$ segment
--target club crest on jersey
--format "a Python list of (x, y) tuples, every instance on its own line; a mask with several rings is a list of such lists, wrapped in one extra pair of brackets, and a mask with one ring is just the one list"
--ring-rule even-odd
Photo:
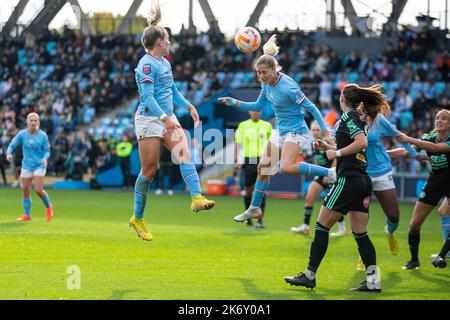
[(151, 73), (151, 65), (149, 64), (147, 64), (143, 66), (143, 73), (147, 75)]

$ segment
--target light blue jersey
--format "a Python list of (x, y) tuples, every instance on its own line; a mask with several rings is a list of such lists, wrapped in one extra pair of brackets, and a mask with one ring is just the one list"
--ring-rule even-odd
[(250, 103), (240, 101), (240, 108), (253, 111), (262, 111), (266, 104), (270, 103), (273, 109), (276, 119), (276, 127), (278, 128), (280, 136), (284, 135), (291, 132), (303, 135), (308, 133), (309, 129), (304, 119), (305, 114), (304, 109), (310, 112), (316, 120), (323, 131), (328, 130), (321, 114), (317, 108), (305, 95), (300, 89), (297, 83), (290, 77), (282, 73), (278, 73), (278, 77), (276, 81), (273, 85), (265, 84), (260, 85), (262, 89), (256, 102)]
[(165, 115), (172, 116), (173, 114), (174, 103), (179, 106), (186, 109), (190, 104), (180, 93), (177, 89), (172, 74), (172, 69), (170, 63), (163, 57), (159, 60), (147, 53), (141, 59), (135, 71), (135, 78), (139, 93), (139, 106), (136, 114), (143, 115), (161, 117)]
[[(368, 132), (368, 146), (366, 151), (367, 163), (368, 161), (367, 171), (368, 175), (373, 178), (380, 176), (392, 171), (391, 160), (383, 144), (382, 137), (394, 137), (401, 134), (392, 123), (391, 123), (382, 115), (378, 115), (377, 119), (373, 123)], [(416, 151), (407, 143), (401, 143), (402, 145), (412, 157), (416, 157), (417, 155)]]
[(41, 130), (34, 134), (29, 133), (28, 129), (24, 129), (19, 132), (14, 138), (7, 148), (7, 154), (13, 154), (14, 150), (21, 145), (23, 149), (23, 153), (22, 168), (32, 171), (41, 168), (46, 168), (41, 162), (43, 159), (48, 160), (50, 153), (50, 145), (48, 137), (46, 133)]

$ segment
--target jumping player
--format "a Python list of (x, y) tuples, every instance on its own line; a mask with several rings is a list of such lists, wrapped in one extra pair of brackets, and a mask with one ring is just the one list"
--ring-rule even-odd
[(139, 106), (135, 116), (135, 127), (142, 169), (135, 183), (134, 204), (134, 213), (130, 220), (130, 225), (136, 230), (138, 237), (148, 241), (154, 239), (144, 221), (144, 211), (146, 203), (148, 189), (157, 169), (160, 156), (160, 145), (162, 144), (172, 153), (174, 160), (180, 164), (181, 175), (189, 188), (192, 199), (191, 210), (195, 212), (214, 208), (215, 202), (207, 199), (202, 195), (199, 177), (194, 164), (191, 160), (191, 156), (186, 136), (173, 111), (174, 104), (187, 109), (194, 121), (195, 127), (199, 125), (199, 116), (195, 107), (188, 102), (178, 91), (173, 79), (171, 65), (164, 57), (169, 54), (170, 39), (167, 30), (157, 24), (161, 21), (161, 12), (159, 4), (153, 3), (148, 20), (149, 26), (144, 29), (141, 40), (146, 53), (139, 62), (135, 72), (135, 77), (139, 92)]
[(329, 133), (321, 114), (315, 105), (307, 98), (293, 79), (279, 71), (278, 61), (274, 58), (278, 53), (280, 48), (276, 45), (276, 38), (274, 34), (263, 47), (264, 54), (256, 61), (256, 71), (261, 84), (261, 92), (256, 102), (244, 102), (229, 97), (219, 98), (219, 101), (228, 106), (232, 106), (242, 110), (251, 111), (262, 111), (266, 104), (270, 103), (275, 115), (277, 127), (273, 132), (258, 165), (258, 175), (250, 207), (243, 213), (234, 217), (235, 222), (241, 222), (262, 216), (260, 206), (265, 191), (269, 185), (270, 176), (278, 172), (278, 165), (281, 153), (281, 171), (286, 174), (296, 174), (329, 176), (333, 182), (335, 178), (335, 170), (330, 169), (303, 162), (296, 164), (296, 160), (308, 139), (308, 128), (304, 120), (304, 109), (312, 113), (323, 131), (325, 137), (329, 139)]

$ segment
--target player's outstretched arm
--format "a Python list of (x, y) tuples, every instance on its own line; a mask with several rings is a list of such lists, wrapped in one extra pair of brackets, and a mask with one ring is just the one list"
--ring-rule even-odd
[(406, 135), (403, 134), (398, 136), (397, 135), (396, 139), (401, 142), (404, 142), (416, 145), (418, 147), (423, 150), (433, 153), (445, 153), (450, 151), (450, 142), (444, 143), (435, 143), (414, 138), (410, 137)]
[(414, 157), (409, 152), (409, 151), (404, 148), (397, 148), (395, 149), (387, 150), (387, 153), (391, 159), (401, 158), (405, 158), (412, 157), (416, 159), (418, 161), (430, 161), (431, 159), (427, 156), (422, 154), (418, 154)]
[[(380, 115), (379, 119), (383, 133), (383, 136), (387, 136), (392, 137), (396, 139), (399, 136), (403, 135), (403, 133), (397, 129), (395, 125), (390, 122), (389, 121), (384, 115)], [(399, 141), (402, 146), (412, 158), (416, 158), (418, 155), (415, 149), (408, 143)]]
[(246, 102), (242, 101), (229, 97), (224, 97), (218, 98), (218, 101), (226, 105), (227, 106), (235, 107), (245, 111), (250, 111), (261, 112), (263, 109), (266, 103), (266, 99), (264, 95), (260, 94), (256, 102)]

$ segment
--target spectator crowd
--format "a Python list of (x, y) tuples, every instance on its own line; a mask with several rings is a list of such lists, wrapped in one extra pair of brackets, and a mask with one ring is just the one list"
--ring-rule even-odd
[[(48, 31), (36, 37), (30, 35), (16, 38), (0, 37), (0, 150), (4, 150), (15, 134), (25, 126), (26, 115), (30, 112), (37, 112), (41, 117), (41, 129), (48, 133), (52, 143), (52, 154), (48, 172), (52, 174), (78, 180), (82, 174), (92, 173), (117, 163), (115, 146), (125, 135), (130, 142), (136, 143), (132, 127), (118, 136), (99, 135), (87, 129), (92, 122), (117, 106), (127, 102), (136, 95), (134, 67), (144, 53), (140, 41), (140, 35), (114, 36), (81, 36), (66, 28), (63, 32)], [(377, 55), (372, 55), (349, 48), (348, 52), (339, 54), (330, 46), (320, 44), (321, 32), (306, 33), (296, 30), (262, 32), (263, 42), (273, 33), (277, 34), (281, 52), (277, 58), (284, 71), (294, 78), (311, 100), (315, 102), (332, 126), (339, 116), (339, 91), (345, 83), (354, 82), (364, 86), (382, 82), (391, 104), (392, 112), (390, 119), (399, 129), (412, 136), (418, 137), (433, 129), (434, 113), (441, 108), (448, 108), (450, 57), (448, 51), (448, 41), (441, 33), (424, 28), (419, 31), (403, 29), (395, 33), (389, 32), (390, 39)], [(253, 55), (241, 54), (232, 42), (222, 35), (212, 32), (197, 33), (183, 29), (171, 40), (171, 54), (168, 58), (172, 64), (174, 77), (181, 92), (196, 105), (209, 98), (217, 91), (231, 87), (258, 85), (252, 67), (262, 50)], [(422, 169), (400, 163), (397, 169), (417, 171)], [(236, 74), (246, 74), (251, 76), (240, 78)], [(0, 152), (0, 169), (4, 166)], [(387, 141), (388, 145), (395, 142)]]

